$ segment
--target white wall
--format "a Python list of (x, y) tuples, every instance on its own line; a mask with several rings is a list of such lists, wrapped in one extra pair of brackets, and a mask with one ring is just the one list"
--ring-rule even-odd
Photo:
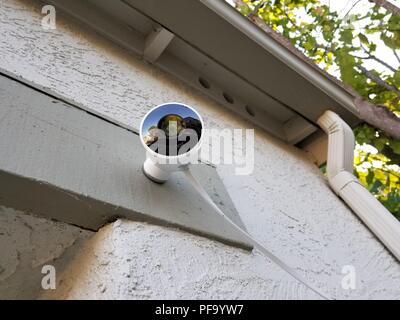
[[(250, 233), (288, 262), (317, 286), (337, 298), (400, 298), (400, 265), (332, 192), (317, 168), (307, 160), (303, 152), (281, 142), (256, 129), (255, 169), (253, 175), (242, 177), (234, 176), (231, 166), (217, 168), (240, 214)], [(76, 255), (63, 273), (63, 283), (58, 291), (49, 296), (68, 298), (255, 298), (316, 298), (313, 294), (257, 253), (250, 253), (176, 230), (134, 222), (120, 221), (101, 230), (87, 245), (84, 253)], [(195, 106), (202, 114), (208, 128), (251, 128), (251, 124), (225, 110), (221, 106), (153, 67), (143, 62), (70, 20), (59, 17), (56, 31), (46, 31), (41, 28), (40, 6), (35, 2), (16, 0), (0, 0), (0, 68), (48, 88), (57, 93), (126, 124), (137, 128), (141, 119), (148, 110), (157, 104), (169, 101), (179, 101)], [(346, 264), (356, 267), (357, 290), (349, 291), (341, 289), (342, 269)]]
[(76, 254), (80, 252), (82, 246), (93, 233), (67, 224), (51, 221), (24, 214), (24, 213), (0, 206), (0, 299), (31, 299), (39, 295), (42, 287), (41, 283), (45, 274), (42, 274), (42, 267), (46, 265), (53, 265), (56, 269), (56, 279), (57, 277), (57, 272), (61, 273), (70, 262)]

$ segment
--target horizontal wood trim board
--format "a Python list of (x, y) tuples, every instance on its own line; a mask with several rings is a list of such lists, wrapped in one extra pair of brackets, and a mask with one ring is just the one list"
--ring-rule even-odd
[[(0, 204), (1, 204), (96, 231), (109, 221), (119, 217), (178, 227), (188, 231), (242, 247), (251, 248), (249, 244), (218, 216), (190, 185), (181, 174), (176, 174), (164, 185), (160, 186), (148, 180), (142, 173), (142, 167), (145, 157), (145, 152), (137, 135), (125, 129), (97, 117), (4, 76), (0, 76)], [(207, 164), (193, 165), (193, 171), (222, 210), (238, 224), (244, 226), (236, 209), (215, 169)]]

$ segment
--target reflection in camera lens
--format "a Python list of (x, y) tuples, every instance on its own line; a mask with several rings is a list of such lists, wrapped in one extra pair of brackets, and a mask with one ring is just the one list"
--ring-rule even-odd
[(179, 110), (176, 105), (172, 105), (170, 109), (177, 109), (176, 111), (181, 111), (180, 114), (185, 114), (185, 118), (177, 113), (164, 113), (161, 117), (152, 117), (151, 112), (148, 118), (149, 123), (145, 123), (148, 129), (144, 132), (142, 132), (144, 143), (152, 150), (157, 153), (168, 156), (173, 156), (185, 154), (194, 148), (201, 138), (202, 126), (201, 122), (193, 111), (188, 108), (182, 109)]

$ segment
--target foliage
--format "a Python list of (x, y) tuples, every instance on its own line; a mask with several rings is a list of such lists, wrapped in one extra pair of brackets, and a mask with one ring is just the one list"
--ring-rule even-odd
[[(367, 0), (358, 0), (345, 12), (338, 12), (332, 9), (322, 0), (236, 0), (236, 7), (243, 15), (260, 17), (269, 27), (285, 36), (293, 45), (322, 68), (356, 90), (363, 97), (374, 104), (383, 105), (396, 115), (400, 117), (400, 71), (398, 67), (400, 63), (400, 17)], [(400, 141), (392, 139), (379, 129), (364, 124), (355, 129), (355, 135), (358, 144), (355, 153), (355, 173), (363, 185), (367, 188), (400, 220)], [(358, 9), (361, 4), (362, 10)]]

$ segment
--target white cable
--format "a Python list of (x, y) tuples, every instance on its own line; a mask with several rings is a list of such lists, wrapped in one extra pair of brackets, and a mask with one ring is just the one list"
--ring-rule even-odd
[(332, 299), (322, 293), (311, 285), (295, 270), (289, 266), (279, 258), (272, 253), (260, 243), (256, 240), (244, 230), (233, 222), (230, 218), (225, 215), (221, 210), (214, 202), (196, 178), (192, 174), (189, 169), (183, 171), (187, 178), (195, 189), (197, 190), (207, 203), (208, 202), (216, 211), (216, 212), (239, 232), (263, 254), (289, 274), (298, 281), (303, 284), (325, 300), (330, 300)]

